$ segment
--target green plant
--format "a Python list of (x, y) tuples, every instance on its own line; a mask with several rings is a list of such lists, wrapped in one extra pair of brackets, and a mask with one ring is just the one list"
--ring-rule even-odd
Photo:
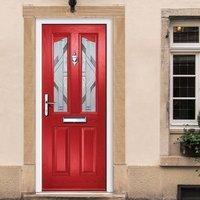
[(179, 136), (178, 140), (183, 146), (184, 144), (184, 147), (195, 151), (193, 152), (197, 155), (194, 157), (200, 157), (200, 130), (198, 129), (199, 130), (184, 128), (184, 133), (180, 138)]
[(184, 147), (184, 149), (192, 150), (195, 155), (196, 153), (195, 157), (200, 157), (200, 111), (197, 117), (198, 127), (199, 127), (198, 129), (194, 129), (188, 128), (190, 126), (186, 125), (185, 129), (184, 127), (184, 132), (182, 136), (177, 139), (178, 141), (179, 143), (180, 141), (181, 147)]
[[(195, 157), (195, 161), (200, 163), (200, 111), (197, 117), (198, 125), (199, 128), (197, 129), (191, 129), (187, 124), (185, 128), (184, 127), (184, 132), (182, 136), (181, 136), (177, 139), (180, 144), (180, 148), (182, 152), (183, 155), (186, 156), (191, 157)], [(200, 169), (196, 169), (198, 170), (194, 170), (198, 173), (198, 176), (200, 176)]]
[[(188, 123), (184, 129), (183, 135), (181, 136), (177, 139), (180, 144), (186, 148), (190, 149), (194, 149), (194, 153), (196, 153), (196, 155), (198, 155), (198, 153), (200, 158), (200, 112), (199, 113), (197, 117), (198, 127), (199, 127), (198, 129), (194, 129), (188, 128), (188, 126), (189, 128)], [(198, 157), (199, 156), (197, 156), (194, 157)]]

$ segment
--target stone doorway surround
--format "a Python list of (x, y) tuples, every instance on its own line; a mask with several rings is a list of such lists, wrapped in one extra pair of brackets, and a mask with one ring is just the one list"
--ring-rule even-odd
[(114, 185), (114, 193), (121, 193), (126, 191), (126, 177), (127, 170), (125, 162), (125, 8), (122, 6), (81, 6), (77, 7), (77, 11), (73, 14), (69, 12), (69, 8), (66, 6), (23, 6), (24, 26), (24, 164), (22, 168), (22, 185), (21, 192), (26, 193), (35, 193), (35, 188), (36, 176), (35, 169), (36, 161), (35, 157), (36, 147), (36, 122), (35, 107), (36, 97), (35, 93), (36, 87), (36, 72), (35, 68), (36, 66), (35, 60), (36, 48), (36, 18), (55, 18), (53, 19), (65, 18), (69, 19), (72, 18), (106, 18), (112, 20), (113, 28), (113, 151)]

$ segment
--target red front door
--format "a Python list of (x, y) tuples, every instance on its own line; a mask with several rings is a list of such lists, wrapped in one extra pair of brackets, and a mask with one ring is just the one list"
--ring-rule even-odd
[(43, 25), (42, 30), (42, 100), (43, 104), (42, 127), (42, 187), (43, 191), (52, 190), (106, 190), (106, 62), (105, 58), (106, 48), (106, 25)]

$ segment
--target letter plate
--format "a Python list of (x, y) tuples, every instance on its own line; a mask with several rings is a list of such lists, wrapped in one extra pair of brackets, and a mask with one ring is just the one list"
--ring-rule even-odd
[(86, 117), (63, 117), (63, 123), (86, 123), (87, 122)]

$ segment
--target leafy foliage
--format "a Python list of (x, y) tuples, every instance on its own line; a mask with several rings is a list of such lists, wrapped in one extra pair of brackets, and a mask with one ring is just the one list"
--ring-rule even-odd
[(195, 153), (198, 154), (200, 153), (200, 130), (190, 129), (185, 128), (184, 130), (184, 134), (179, 138), (178, 137), (178, 141), (181, 143), (184, 143), (184, 147), (185, 146), (191, 149), (193, 148), (195, 149)]
[[(194, 129), (188, 128), (188, 124), (184, 129), (184, 132), (182, 136), (177, 139), (181, 146), (184, 146), (185, 151), (187, 149), (193, 150), (191, 151), (195, 153), (195, 161), (200, 163), (200, 111), (197, 117), (198, 125), (199, 128), (198, 129)], [(200, 177), (200, 169), (197, 169), (195, 170), (199, 177)], [(184, 154), (183, 151), (182, 153)]]
[(199, 128), (198, 129), (194, 129), (188, 128), (188, 124), (184, 129), (184, 134), (176, 140), (181, 143), (185, 145), (184, 146), (190, 149), (194, 149), (195, 150), (195, 154), (199, 155), (200, 158), (200, 111), (197, 117), (198, 125)]

